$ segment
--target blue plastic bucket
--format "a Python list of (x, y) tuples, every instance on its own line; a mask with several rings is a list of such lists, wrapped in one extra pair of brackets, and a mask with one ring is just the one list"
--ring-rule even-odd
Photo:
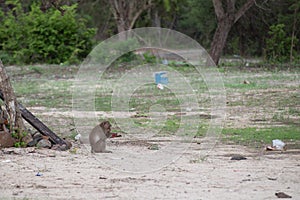
[(167, 85), (168, 83), (168, 81), (167, 72), (163, 71), (159, 72), (155, 72), (155, 82), (156, 84), (160, 84)]

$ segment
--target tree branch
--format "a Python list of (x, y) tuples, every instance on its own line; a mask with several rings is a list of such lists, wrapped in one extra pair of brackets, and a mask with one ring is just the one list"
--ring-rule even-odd
[(142, 13), (144, 11), (148, 9), (154, 5), (150, 2), (152, 1), (150, 0), (148, 4), (144, 4), (142, 8), (138, 10), (134, 16), (131, 21), (130, 26), (129, 28), (132, 29), (135, 23), (138, 18)]
[(223, 18), (225, 14), (224, 15), (224, 10), (222, 4), (222, 0), (212, 0), (213, 2), (215, 13), (217, 17), (218, 21)]
[(118, 18), (119, 8), (118, 9), (118, 4), (116, 0), (110, 0), (109, 3), (110, 3), (112, 12), (116, 20)]
[(252, 7), (252, 6), (255, 2), (255, 0), (248, 0), (238, 11), (235, 15), (234, 23), (235, 23), (239, 20), (241, 16), (243, 16), (246, 11), (250, 8)]
[(235, 0), (227, 0), (227, 13), (231, 14), (235, 13)]

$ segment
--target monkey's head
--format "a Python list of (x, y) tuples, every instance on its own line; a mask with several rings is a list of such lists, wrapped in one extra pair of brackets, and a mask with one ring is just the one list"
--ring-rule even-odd
[(111, 125), (109, 121), (103, 121), (100, 125), (100, 126), (103, 130), (106, 136), (109, 137), (111, 136), (111, 132), (110, 134), (111, 130)]

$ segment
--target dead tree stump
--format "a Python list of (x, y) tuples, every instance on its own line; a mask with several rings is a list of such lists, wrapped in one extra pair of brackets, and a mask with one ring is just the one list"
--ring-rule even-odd
[[(31, 125), (43, 135), (49, 137), (49, 140), (60, 147), (59, 150), (66, 150), (70, 148), (71, 144), (66, 143), (64, 140), (59, 137), (53, 132), (44, 124), (22, 105), (16, 101), (16, 98), (14, 94), (13, 89), (10, 83), (9, 78), (6, 73), (2, 63), (0, 59), (0, 100), (2, 99), (5, 103), (7, 112), (9, 116), (10, 131), (9, 131), (11, 136), (12, 131), (17, 128), (22, 135), (22, 132), (25, 128), (24, 123), (23, 125), (22, 117)], [(21, 135), (22, 141), (27, 144), (32, 140), (32, 136), (28, 133), (25, 137)], [(1, 118), (0, 121), (1, 123)], [(1, 148), (1, 143), (0, 146)]]
[(9, 130), (10, 133), (16, 132), (18, 135), (18, 137), (21, 141), (26, 143), (26, 144), (32, 140), (32, 138), (30, 134), (23, 135), (23, 132), (25, 129), (20, 110), (19, 110), (17, 101), (15, 96), (14, 91), (11, 85), (10, 80), (5, 70), (1, 60), (0, 61), (0, 90), (2, 91), (4, 99), (4, 102), (8, 116)]
[(3, 93), (4, 99), (5, 104), (9, 117), (10, 130), (17, 128), (21, 130), (24, 130), (24, 126), (25, 127), (22, 119), (21, 114), (18, 108), (15, 95), (12, 87), (10, 83), (9, 77), (8, 77), (4, 68), (1, 59), (0, 61), (0, 88)]

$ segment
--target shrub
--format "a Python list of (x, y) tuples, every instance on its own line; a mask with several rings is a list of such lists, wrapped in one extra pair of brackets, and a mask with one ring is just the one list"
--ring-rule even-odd
[[(270, 30), (268, 33), (270, 37), (266, 39), (266, 56), (267, 60), (271, 61), (280, 62), (285, 62), (289, 61), (291, 48), (291, 37), (287, 37), (287, 35), (284, 29), (286, 25), (282, 24), (276, 24), (278, 25), (274, 25), (270, 26)], [(297, 43), (297, 38), (296, 40), (294, 43)]]
[(66, 6), (62, 7), (67, 11), (62, 16), (61, 12), (53, 8), (49, 9), (45, 13), (40, 10), (40, 6), (37, 4), (33, 4), (30, 11), (27, 13), (22, 12), (20, 8), (17, 6), (7, 13), (0, 13), (4, 17), (0, 25), (0, 58), (11, 64), (46, 63), (52, 64), (67, 63), (75, 63), (86, 57), (92, 48), (93, 46), (93, 37), (96, 30), (94, 29), (87, 28), (83, 19), (77, 19), (76, 10), (76, 4), (71, 6)]

